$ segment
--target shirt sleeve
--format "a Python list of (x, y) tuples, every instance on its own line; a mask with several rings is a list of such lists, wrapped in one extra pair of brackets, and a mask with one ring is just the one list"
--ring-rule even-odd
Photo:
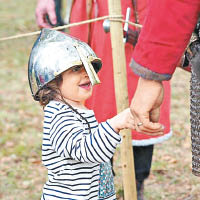
[(100, 163), (109, 161), (112, 157), (118, 144), (121, 142), (121, 136), (112, 129), (108, 122), (104, 122), (99, 124), (98, 128), (92, 130), (92, 133), (88, 133), (88, 130), (84, 130), (82, 123), (74, 116), (69, 114), (64, 116), (60, 115), (59, 118), (55, 118), (52, 123), (52, 127), (50, 131), (50, 142), (53, 149), (61, 156), (67, 158), (71, 158), (81, 162)]
[(133, 57), (131, 62), (131, 66), (134, 72), (138, 75), (148, 79), (161, 80), (169, 80), (174, 72), (176, 67), (182, 56), (197, 22), (198, 17), (200, 12), (200, 1), (198, 0), (150, 0), (147, 11), (147, 15), (145, 19), (144, 24), (139, 37), (138, 42), (133, 53)]

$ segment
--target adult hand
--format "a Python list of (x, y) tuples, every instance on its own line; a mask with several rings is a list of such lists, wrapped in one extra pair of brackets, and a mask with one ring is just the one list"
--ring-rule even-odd
[(131, 103), (131, 106), (130, 106), (132, 114), (133, 114), (135, 123), (136, 131), (145, 133), (151, 135), (158, 135), (163, 134), (164, 126), (158, 122), (160, 114), (160, 107), (162, 103), (164, 94), (164, 90), (162, 82), (158, 81), (144, 79), (140, 77), (138, 83), (136, 91)]
[(56, 24), (57, 22), (55, 8), (55, 4), (54, 0), (38, 0), (36, 8), (36, 13), (35, 11), (36, 17), (36, 21), (37, 25), (41, 28), (51, 28), (51, 25), (47, 22), (46, 17), (47, 13), (52, 24)]

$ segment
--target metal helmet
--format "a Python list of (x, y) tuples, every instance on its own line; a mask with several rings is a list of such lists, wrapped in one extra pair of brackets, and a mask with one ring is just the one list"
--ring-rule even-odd
[(90, 80), (92, 85), (100, 83), (100, 81), (96, 73), (101, 69), (102, 64), (101, 59), (97, 57), (93, 50), (85, 43), (69, 35), (54, 30), (43, 28), (33, 47), (29, 58), (28, 69), (28, 75), (29, 83), (33, 98), (38, 101), (38, 92), (48, 83), (54, 79), (60, 74), (70, 68), (74, 66), (83, 65), (85, 68)]

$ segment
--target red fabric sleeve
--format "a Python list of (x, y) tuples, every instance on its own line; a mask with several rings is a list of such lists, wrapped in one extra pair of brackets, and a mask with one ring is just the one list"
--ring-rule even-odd
[(142, 29), (139, 38), (138, 42), (135, 49), (133, 53), (133, 58), (135, 62), (144, 67), (154, 72), (161, 74), (173, 74), (174, 71), (188, 43), (197, 21), (200, 10), (200, 0), (149, 0), (149, 4), (146, 18)]

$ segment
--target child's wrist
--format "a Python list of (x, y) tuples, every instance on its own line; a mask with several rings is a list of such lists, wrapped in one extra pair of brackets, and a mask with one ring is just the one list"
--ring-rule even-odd
[(113, 118), (109, 119), (107, 121), (113, 129), (115, 132), (119, 133), (120, 129), (114, 125), (117, 123), (115, 123)]

